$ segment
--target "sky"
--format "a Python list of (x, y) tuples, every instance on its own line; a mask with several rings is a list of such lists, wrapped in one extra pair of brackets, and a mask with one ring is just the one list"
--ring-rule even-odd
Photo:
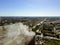
[(60, 16), (60, 0), (0, 0), (0, 16)]

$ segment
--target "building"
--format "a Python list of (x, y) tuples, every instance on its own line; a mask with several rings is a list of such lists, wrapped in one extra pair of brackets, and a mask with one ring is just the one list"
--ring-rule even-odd
[(35, 39), (35, 45), (43, 45), (44, 41), (43, 40), (43, 33), (42, 35), (41, 31), (37, 30), (36, 32)]

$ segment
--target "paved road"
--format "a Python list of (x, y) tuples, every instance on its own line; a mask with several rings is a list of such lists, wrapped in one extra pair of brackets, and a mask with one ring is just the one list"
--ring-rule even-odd
[(60, 40), (59, 38), (52, 37), (48, 36), (42, 37), (45, 39), (51, 39)]

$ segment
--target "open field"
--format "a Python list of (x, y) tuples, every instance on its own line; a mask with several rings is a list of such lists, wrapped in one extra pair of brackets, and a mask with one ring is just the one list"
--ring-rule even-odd
[(60, 45), (60, 41), (58, 40), (47, 40), (44, 42), (48, 45)]

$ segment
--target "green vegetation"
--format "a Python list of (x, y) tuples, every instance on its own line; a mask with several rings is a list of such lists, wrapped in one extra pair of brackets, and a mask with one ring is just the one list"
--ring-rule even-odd
[(38, 31), (39, 27), (39, 26), (34, 27), (36, 28), (32, 28), (32, 31), (36, 32), (37, 29)]
[(60, 45), (60, 40), (47, 40), (44, 42), (48, 45)]

